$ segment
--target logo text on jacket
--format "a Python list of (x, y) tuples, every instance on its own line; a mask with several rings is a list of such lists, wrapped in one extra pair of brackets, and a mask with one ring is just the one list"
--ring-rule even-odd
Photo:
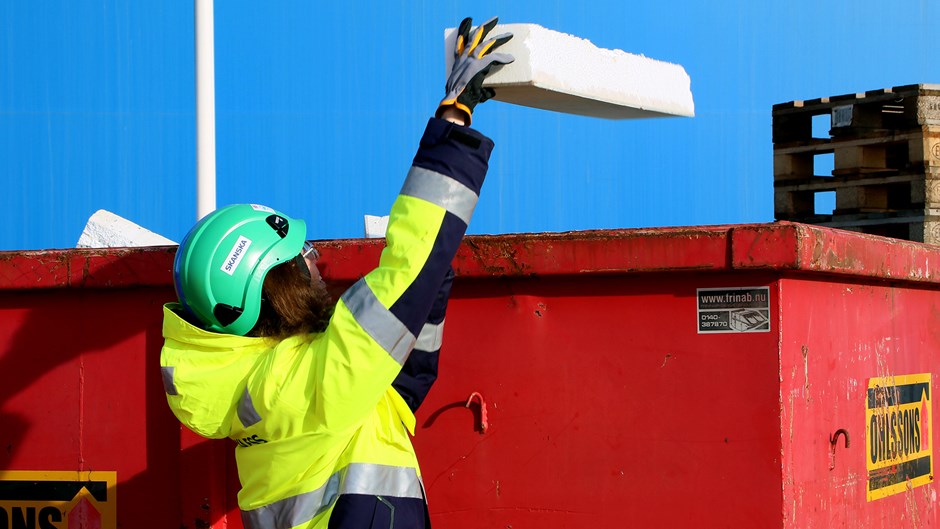
[(268, 440), (261, 438), (256, 434), (249, 437), (240, 438), (235, 440), (237, 444), (241, 447), (248, 447), (260, 444), (264, 444), (268, 442)]

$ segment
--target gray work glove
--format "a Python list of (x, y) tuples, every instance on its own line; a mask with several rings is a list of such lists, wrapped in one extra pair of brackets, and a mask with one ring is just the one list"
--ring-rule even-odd
[(446, 82), (446, 94), (439, 106), (435, 116), (440, 117), (445, 109), (452, 106), (467, 114), (466, 125), (470, 124), (473, 110), (476, 105), (493, 97), (496, 92), (491, 88), (483, 88), (482, 83), (493, 67), (511, 63), (515, 59), (512, 55), (504, 53), (490, 53), (495, 49), (511, 39), (512, 33), (505, 33), (485, 41), (485, 37), (497, 24), (498, 18), (494, 17), (477, 27), (471, 34), (472, 18), (465, 18), (458, 28), (454, 51), (454, 62)]

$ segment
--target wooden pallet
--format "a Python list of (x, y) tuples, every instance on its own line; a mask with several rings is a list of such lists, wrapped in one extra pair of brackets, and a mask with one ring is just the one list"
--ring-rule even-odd
[[(855, 94), (778, 104), (773, 109), (775, 214), (777, 219), (825, 224), (874, 233), (878, 230), (909, 233), (904, 238), (923, 240), (932, 237), (917, 236), (932, 219), (931, 210), (940, 210), (940, 85), (909, 85)], [(814, 212), (816, 193), (833, 191), (836, 196), (836, 207), (829, 219)], [(831, 125), (825, 137), (813, 137), (813, 118), (825, 115)], [(830, 174), (814, 174), (817, 157), (831, 154), (833, 168)]]

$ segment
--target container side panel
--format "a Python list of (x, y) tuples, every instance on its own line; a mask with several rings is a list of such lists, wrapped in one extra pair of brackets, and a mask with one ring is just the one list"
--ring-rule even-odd
[(152, 529), (180, 526), (178, 509), (179, 435), (175, 420), (167, 407), (158, 365), (161, 336), (161, 303), (173, 296), (171, 288), (110, 289), (40, 290), (5, 293), (0, 297), (0, 448), (0, 470), (64, 472), (87, 471), (116, 472), (116, 490), (109, 492), (109, 498), (116, 499), (118, 526)]
[[(929, 463), (934, 454), (929, 433), (938, 418), (937, 404), (927, 401), (934, 393), (940, 368), (940, 331), (935, 323), (940, 312), (940, 297), (936, 290), (834, 281), (791, 278), (781, 280), (781, 408), (784, 485), (784, 510), (787, 528), (867, 527), (871, 528), (926, 527), (940, 523), (936, 507), (936, 488)], [(887, 428), (880, 428), (869, 410), (869, 384), (884, 386), (885, 382), (903, 398), (879, 404), (873, 415), (887, 417)], [(893, 490), (880, 485), (877, 476), (886, 473), (898, 478)], [(925, 376), (931, 376), (929, 386), (915, 384)], [(905, 447), (906, 453), (888, 453), (894, 447)], [(910, 398), (904, 396), (912, 387), (917, 393)], [(875, 445), (875, 462), (870, 460)], [(920, 416), (921, 409), (931, 412)]]
[[(697, 332), (696, 288), (768, 285), (770, 280), (757, 274), (728, 275), (656, 274), (639, 276), (457, 282), (448, 316), (439, 381), (419, 414), (418, 449), (435, 525), (454, 528), (507, 527), (684, 527), (693, 519), (735, 527), (780, 527), (780, 490), (777, 339), (773, 332), (704, 335)], [(487, 409), (487, 429), (481, 434), (477, 403), (464, 407), (473, 392), (481, 394)]]

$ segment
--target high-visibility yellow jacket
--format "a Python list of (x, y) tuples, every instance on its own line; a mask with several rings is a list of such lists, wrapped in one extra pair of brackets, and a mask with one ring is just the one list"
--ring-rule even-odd
[[(193, 326), (178, 314), (178, 304), (165, 306), (161, 363), (168, 403), (181, 422), (206, 438), (231, 438), (237, 442), (236, 459), (241, 485), (238, 500), (246, 529), (395, 527), (401, 529), (426, 526), (427, 508), (419, 467), (409, 436), (414, 434), (414, 392), (392, 386), (416, 345), (422, 354), (434, 354), (440, 346), (443, 312), (432, 313), (432, 305), (449, 291), (450, 264), (465, 232), (486, 173), (492, 141), (473, 130), (431, 118), (402, 189), (393, 206), (379, 266), (347, 290), (339, 300), (327, 329), (322, 333), (288, 338), (276, 343), (266, 339), (212, 333)], [(423, 377), (409, 377), (402, 373), (404, 387)], [(428, 387), (416, 388), (418, 402)], [(436, 366), (436, 357), (420, 362)], [(416, 385), (430, 385), (426, 377)]]

